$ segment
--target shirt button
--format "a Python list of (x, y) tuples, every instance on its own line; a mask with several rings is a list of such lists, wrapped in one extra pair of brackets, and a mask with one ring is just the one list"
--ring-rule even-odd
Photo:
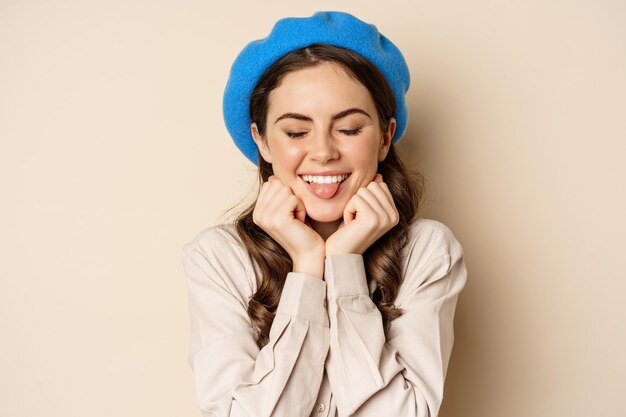
[(325, 409), (326, 408), (324, 403), (319, 403), (317, 407), (317, 409), (316, 407), (318, 413), (322, 413)]

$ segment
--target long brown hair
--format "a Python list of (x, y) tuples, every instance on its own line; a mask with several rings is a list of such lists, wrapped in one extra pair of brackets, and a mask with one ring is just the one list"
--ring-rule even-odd
[[(381, 312), (386, 333), (390, 321), (402, 314), (402, 310), (395, 307), (394, 302), (402, 281), (401, 250), (407, 242), (408, 227), (416, 216), (422, 197), (424, 186), (424, 177), (418, 171), (408, 170), (399, 157), (392, 142), (386, 158), (378, 164), (378, 171), (388, 186), (399, 214), (399, 223), (368, 248), (363, 255), (368, 285), (372, 278), (378, 285), (371, 298)], [(274, 63), (259, 79), (250, 97), (250, 116), (262, 136), (265, 132), (269, 93), (277, 87), (288, 72), (327, 62), (339, 64), (352, 77), (364, 85), (370, 92), (377, 110), (381, 131), (386, 131), (395, 112), (395, 97), (386, 79), (372, 63), (360, 55), (344, 48), (323, 44), (315, 44), (291, 52)], [(269, 333), (287, 274), (292, 271), (292, 261), (286, 251), (262, 229), (253, 222), (252, 215), (257, 199), (241, 212), (235, 220), (236, 230), (249, 254), (257, 273), (257, 291), (250, 297), (247, 312), (257, 333), (257, 343), (260, 349), (269, 341)], [(273, 174), (272, 165), (264, 160), (259, 153), (258, 158), (259, 164), (258, 177), (260, 186)]]

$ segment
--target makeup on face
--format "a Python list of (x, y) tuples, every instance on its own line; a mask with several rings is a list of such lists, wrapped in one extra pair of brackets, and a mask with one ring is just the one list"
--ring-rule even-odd
[(342, 217), (344, 208), (359, 188), (371, 182), (377, 171), (381, 137), (375, 104), (367, 88), (333, 64), (326, 63), (294, 71), (286, 75), (279, 86), (270, 93), (266, 137), (274, 172), (302, 201), (310, 218), (318, 222), (334, 222)]

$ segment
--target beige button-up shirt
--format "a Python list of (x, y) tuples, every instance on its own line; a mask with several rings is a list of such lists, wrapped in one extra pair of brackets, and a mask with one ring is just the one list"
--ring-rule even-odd
[(268, 344), (259, 350), (247, 311), (248, 298), (256, 291), (257, 284), (252, 263), (232, 224), (223, 224), (204, 229), (182, 248), (182, 259), (188, 284), (191, 327), (191, 339), (188, 360), (194, 374), (197, 399), (203, 416), (230, 417), (364, 416), (383, 417), (437, 416), (443, 397), (444, 382), (454, 340), (453, 321), (458, 296), (468, 278), (461, 245), (447, 226), (435, 220), (419, 218), (410, 225), (409, 241), (403, 250), (403, 281), (394, 304), (405, 312), (391, 322), (388, 337), (384, 335), (381, 314), (371, 298), (377, 284), (372, 280), (368, 288), (362, 254), (337, 254), (325, 258), (324, 280), (304, 273), (288, 273), (270, 332)]

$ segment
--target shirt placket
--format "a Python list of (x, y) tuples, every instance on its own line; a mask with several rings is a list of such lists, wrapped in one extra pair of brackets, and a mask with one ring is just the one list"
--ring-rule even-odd
[(329, 414), (332, 408), (331, 405), (332, 395), (329, 382), (327, 376), (326, 372), (324, 372), (323, 378), (319, 393), (314, 407), (311, 414), (311, 417), (325, 417), (329, 416), (334, 417), (334, 414)]

